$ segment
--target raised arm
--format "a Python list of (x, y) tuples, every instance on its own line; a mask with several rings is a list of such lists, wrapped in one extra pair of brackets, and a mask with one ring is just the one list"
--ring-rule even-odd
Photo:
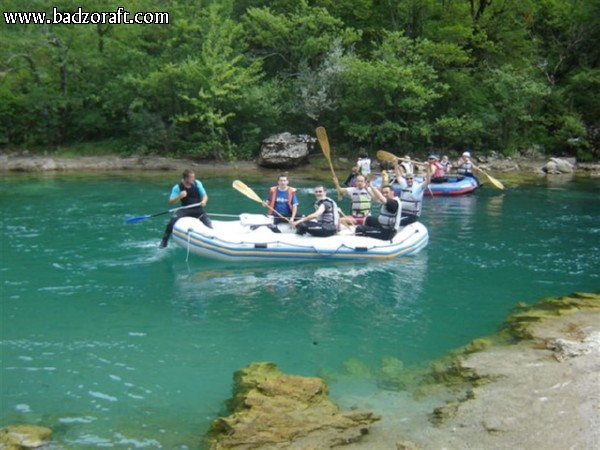
[(347, 193), (347, 188), (343, 188), (339, 183), (339, 181), (337, 177), (333, 177), (333, 182), (337, 191), (339, 195), (343, 195), (343, 194)]
[(423, 189), (427, 187), (430, 184), (431, 180), (432, 169), (430, 165), (427, 165), (426, 170), (426, 176), (424, 181), (422, 185)]
[(369, 184), (367, 188), (368, 191), (371, 195), (377, 202), (382, 204), (386, 202), (387, 199), (386, 199), (380, 191), (376, 188)]
[(399, 163), (398, 162), (398, 158), (397, 158), (393, 160), (393, 165), (395, 174), (395, 178), (396, 180), (400, 180), (400, 178), (404, 176), (403, 170)]

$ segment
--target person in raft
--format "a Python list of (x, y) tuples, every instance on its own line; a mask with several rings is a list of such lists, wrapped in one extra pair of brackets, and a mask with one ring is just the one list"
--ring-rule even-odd
[(421, 207), (424, 194), (426, 188), (429, 184), (431, 180), (431, 166), (427, 165), (427, 174), (424, 181), (420, 183), (415, 183), (413, 173), (406, 174), (402, 176), (401, 171), (398, 166), (397, 160), (395, 160), (394, 165), (396, 173), (396, 177), (394, 189), (401, 202), (402, 214), (401, 225), (404, 226), (418, 221), (421, 214)]
[(175, 222), (182, 217), (194, 217), (199, 219), (207, 228), (212, 228), (212, 223), (210, 218), (204, 210), (208, 200), (208, 196), (202, 183), (195, 178), (195, 173), (189, 169), (184, 169), (181, 181), (177, 184), (173, 186), (168, 202), (170, 205), (180, 201), (182, 206), (194, 205), (198, 205), (194, 207), (186, 208), (175, 211), (167, 225), (162, 239), (158, 248), (166, 248), (170, 237), (172, 233)]
[(316, 185), (314, 191), (316, 200), (314, 204), (314, 212), (294, 222), (293, 225), (296, 229), (296, 234), (301, 235), (308, 233), (316, 237), (328, 237), (333, 235), (337, 232), (339, 224), (339, 217), (338, 208), (336, 202), (327, 196), (326, 191), (323, 185)]
[(289, 182), (287, 174), (283, 173), (278, 176), (277, 185), (270, 188), (268, 198), (263, 201), (263, 205), (269, 209), (269, 215), (273, 217), (273, 226), (268, 227), (275, 232), (280, 232), (276, 225), (280, 223), (288, 222), (290, 223), (294, 221), (296, 216), (299, 202), (298, 202), (295, 188), (289, 186)]
[(473, 164), (471, 160), (471, 153), (467, 151), (462, 154), (461, 158), (457, 162), (457, 174), (470, 177), (474, 177), (473, 170)]
[(430, 154), (428, 157), (428, 171), (431, 175), (431, 183), (441, 183), (447, 181), (446, 173), (444, 167), (439, 160), (439, 156), (436, 154)]
[(365, 176), (366, 178), (371, 172), (371, 159), (370, 159), (366, 150), (361, 150), (359, 157), (356, 163), (356, 165), (358, 168), (358, 173)]
[(441, 160), (440, 163), (443, 166), (445, 174), (448, 175), (451, 173), (452, 169), (452, 163), (449, 159), (447, 155), (443, 155)]
[(366, 177), (363, 175), (357, 175), (356, 180), (356, 186), (343, 188), (340, 186), (339, 181), (336, 177), (332, 178), (339, 195), (347, 194), (350, 198), (351, 202), (351, 215), (343, 217), (339, 220), (342, 225), (362, 225), (370, 212), (372, 200), (372, 196), (366, 184)]
[(374, 200), (382, 205), (380, 212), (379, 217), (368, 216), (364, 225), (360, 225), (356, 227), (355, 234), (383, 240), (391, 240), (394, 236), (400, 227), (401, 221), (401, 212), (402, 210), (400, 200), (396, 198), (392, 186), (388, 185), (384, 185), (380, 191), (376, 189), (372, 189), (373, 196)]

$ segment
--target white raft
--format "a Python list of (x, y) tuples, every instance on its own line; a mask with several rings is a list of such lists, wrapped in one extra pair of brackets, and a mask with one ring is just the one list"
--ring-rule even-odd
[(384, 260), (416, 254), (428, 244), (428, 231), (424, 225), (417, 222), (401, 228), (392, 240), (382, 240), (361, 236), (354, 236), (350, 230), (343, 231), (331, 237), (314, 237), (307, 234), (302, 236), (296, 235), (288, 224), (277, 225), (282, 233), (275, 233), (266, 226), (272, 223), (270, 217), (256, 214), (240, 214), (240, 220), (226, 221), (212, 221), (214, 229), (209, 229), (197, 219), (189, 217), (179, 218), (174, 227), (173, 238), (175, 243), (192, 253), (208, 258), (227, 261), (242, 260), (246, 261), (269, 260), (334, 260), (338, 261), (361, 260)]

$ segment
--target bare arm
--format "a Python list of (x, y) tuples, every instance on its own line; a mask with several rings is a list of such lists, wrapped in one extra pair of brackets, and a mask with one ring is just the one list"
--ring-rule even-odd
[(431, 179), (432, 169), (430, 165), (427, 166), (425, 181), (424, 179), (423, 185), (422, 183), (423, 188), (426, 188), (430, 183)]
[(402, 167), (398, 164), (398, 159), (394, 159), (393, 163), (395, 174), (395, 179), (398, 180), (402, 177), (403, 177), (403, 171)]
[(293, 223), (294, 226), (298, 225), (299, 223), (306, 222), (311, 220), (316, 219), (321, 216), (324, 212), (325, 211), (325, 207), (322, 203), (317, 210), (311, 214), (302, 218), (298, 220)]
[(171, 204), (173, 204), (179, 201), (180, 201), (187, 196), (187, 191), (183, 190), (185, 191), (180, 191), (178, 195), (173, 196), (168, 199), (168, 203)]
[(337, 177), (333, 177), (333, 181), (337, 191), (340, 195), (347, 193), (347, 189), (346, 188), (342, 188)]
[(385, 203), (386, 199), (383, 195), (378, 189), (374, 187), (369, 185), (367, 188), (368, 191), (375, 200), (379, 203)]

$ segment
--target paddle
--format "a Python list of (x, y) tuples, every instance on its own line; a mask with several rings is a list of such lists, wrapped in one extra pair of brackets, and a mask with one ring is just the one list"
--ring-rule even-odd
[[(332, 164), (330, 147), (326, 131), (324, 127), (318, 127), (316, 130), (316, 134), (321, 147), (323, 153), (328, 162), (333, 178), (337, 178)], [(338, 201), (341, 201), (342, 196), (338, 191)]]
[[(240, 180), (234, 180), (232, 184), (233, 188), (252, 200), (264, 205), (263, 201), (253, 190)], [(289, 223), (291, 223), (290, 219), (280, 214), (279, 212), (267, 205), (270, 210), (285, 220)]]
[(195, 207), (197, 207), (201, 205), (201, 203), (197, 203), (193, 204), (180, 207), (149, 215), (146, 215), (134, 217), (127, 219), (126, 218), (126, 223), (134, 223), (142, 221), (146, 219), (166, 214), (180, 210)]
[(473, 164), (472, 167), (485, 175), (493, 185), (499, 189), (504, 190), (504, 186), (501, 182), (490, 175), (482, 169), (477, 166)]
[(379, 150), (377, 153), (377, 158), (384, 161), (388, 161), (392, 162), (396, 159), (403, 161), (411, 162), (416, 165), (425, 166), (429, 165), (426, 163), (419, 162), (405, 158), (398, 157), (391, 153), (383, 150)]

